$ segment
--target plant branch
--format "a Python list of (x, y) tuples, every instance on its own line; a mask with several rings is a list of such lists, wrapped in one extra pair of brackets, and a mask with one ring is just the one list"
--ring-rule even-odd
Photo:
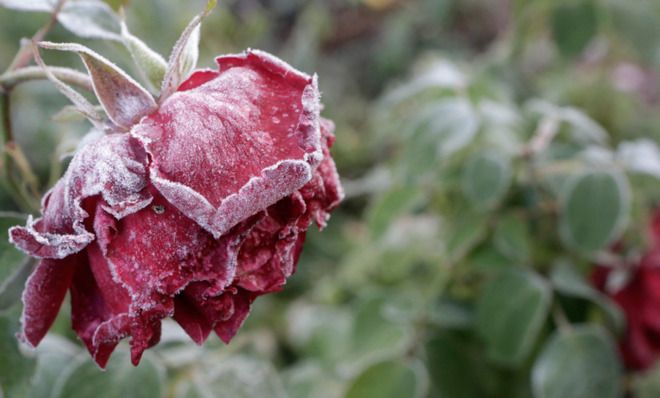
[(11, 112), (11, 108), (10, 93), (3, 90), (0, 95), (0, 112), (2, 119), (2, 133), (3, 143), (13, 142), (13, 133), (10, 112)]
[(35, 34), (27, 43), (21, 45), (21, 47), (9, 67), (8, 71), (16, 70), (28, 65), (32, 58), (32, 53), (31, 46), (33, 42), (41, 42), (55, 25), (59, 14), (67, 0), (58, 0), (48, 22), (40, 29)]
[(537, 154), (540, 153), (548, 147), (559, 131), (559, 120), (554, 117), (548, 117), (541, 120), (531, 140), (522, 148), (522, 157), (532, 157)]
[[(38, 66), (27, 66), (19, 69), (6, 72), (0, 76), (0, 84), (5, 90), (9, 90), (19, 84), (27, 81), (49, 79), (44, 69)], [(49, 69), (59, 80), (92, 92), (92, 85), (91, 80), (88, 75), (70, 68), (62, 67), (49, 67)]]

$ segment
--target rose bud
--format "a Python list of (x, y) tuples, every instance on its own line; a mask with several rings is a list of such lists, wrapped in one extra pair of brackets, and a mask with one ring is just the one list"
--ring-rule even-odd
[(42, 259), (27, 282), (23, 295), (22, 340), (35, 347), (51, 327), (66, 293), (70, 291), (73, 328), (100, 367), (104, 367), (117, 343), (129, 336), (133, 364), (138, 364), (144, 350), (159, 342), (162, 318), (173, 317), (198, 345), (213, 331), (227, 344), (243, 323), (256, 296), (280, 290), (296, 267), (308, 227), (313, 222), (323, 229), (330, 212), (342, 200), (343, 193), (329, 149), (333, 143), (333, 124), (319, 116), (321, 105), (316, 79), (300, 72), (271, 55), (256, 50), (217, 58), (219, 70), (197, 70), (172, 93), (157, 103), (145, 97), (130, 78), (113, 74), (108, 78), (105, 59), (79, 46), (69, 45), (62, 49), (80, 52), (93, 80), (96, 93), (114, 128), (85, 140), (64, 175), (43, 199), (42, 217), (10, 230), (11, 242), (30, 255)]

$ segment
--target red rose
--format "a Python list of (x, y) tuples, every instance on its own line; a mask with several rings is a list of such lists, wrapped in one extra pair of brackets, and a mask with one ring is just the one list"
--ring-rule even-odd
[(653, 216), (650, 225), (650, 234), (652, 247), (631, 270), (625, 285), (614, 292), (607, 288), (607, 281), (611, 271), (610, 267), (598, 266), (594, 272), (593, 279), (596, 286), (601, 290), (605, 292), (620, 306), (626, 317), (626, 331), (620, 342), (620, 350), (627, 368), (633, 370), (644, 370), (650, 368), (660, 355), (660, 228), (660, 211)]
[(255, 50), (243, 54), (218, 57), (219, 72), (208, 70), (194, 72), (158, 109), (131, 127), (130, 132), (107, 134), (87, 141), (76, 154), (64, 176), (44, 198), (41, 218), (10, 230), (12, 243), (29, 254), (42, 259), (27, 283), (23, 296), (22, 340), (36, 346), (52, 324), (67, 290), (71, 291), (72, 326), (98, 364), (103, 368), (119, 340), (130, 335), (132, 362), (137, 365), (144, 350), (159, 342), (161, 319), (169, 316), (175, 319), (197, 344), (201, 344), (213, 330), (226, 343), (232, 338), (248, 314), (251, 303), (259, 295), (279, 290), (294, 271), (310, 222), (314, 221), (323, 228), (331, 210), (336, 207), (343, 196), (334, 163), (328, 151), (334, 140), (332, 123), (319, 117), (320, 105), (316, 79), (301, 73), (273, 56)]

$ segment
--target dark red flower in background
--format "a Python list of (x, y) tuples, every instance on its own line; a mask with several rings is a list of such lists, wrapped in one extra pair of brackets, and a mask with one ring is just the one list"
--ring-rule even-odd
[(627, 368), (631, 370), (644, 370), (650, 368), (660, 356), (660, 212), (656, 212), (652, 218), (649, 228), (651, 247), (641, 258), (637, 264), (630, 268), (628, 278), (624, 286), (620, 287), (614, 292), (607, 288), (607, 281), (612, 271), (612, 267), (598, 266), (593, 275), (594, 284), (601, 290), (608, 294), (620, 307), (624, 313), (626, 320), (626, 330), (620, 341), (620, 350)]
[(103, 367), (120, 339), (130, 336), (132, 362), (137, 365), (144, 350), (159, 342), (162, 318), (173, 317), (197, 344), (203, 343), (212, 330), (226, 343), (236, 334), (256, 296), (279, 290), (294, 271), (311, 221), (322, 228), (343, 195), (330, 150), (334, 140), (332, 122), (319, 117), (321, 105), (316, 80), (263, 52), (249, 51), (244, 54), (218, 57), (219, 71), (197, 71), (154, 111), (125, 133), (106, 134), (89, 140), (76, 154), (64, 176), (43, 199), (42, 218), (11, 230), (11, 239), (17, 247), (42, 260), (27, 283), (23, 297), (22, 340), (37, 346), (53, 322), (66, 293), (70, 290), (73, 327), (99, 365)]

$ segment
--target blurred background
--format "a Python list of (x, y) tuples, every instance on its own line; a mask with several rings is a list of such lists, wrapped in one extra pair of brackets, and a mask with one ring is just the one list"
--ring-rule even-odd
[[(6, 244), (6, 227), (21, 223), (36, 205), (12, 196), (6, 182), (0, 189), (0, 396), (11, 397), (453, 397), (660, 397), (660, 368), (654, 366), (660, 351), (660, 221), (653, 213), (660, 201), (660, 0), (223, 0), (202, 26), (199, 67), (213, 67), (214, 56), (254, 47), (274, 53), (302, 71), (318, 73), (326, 117), (335, 121), (337, 141), (332, 151), (346, 191), (346, 200), (333, 214), (326, 231), (311, 231), (297, 270), (282, 292), (258, 298), (244, 327), (227, 347), (214, 337), (199, 348), (173, 323), (166, 323), (162, 341), (133, 369), (122, 344), (103, 373), (95, 366), (71, 330), (66, 303), (50, 334), (35, 353), (17, 345), (15, 338), (20, 310), (21, 255)], [(59, 178), (72, 151), (90, 126), (65, 112), (53, 117), (68, 103), (48, 81), (20, 84), (12, 91), (12, 117), (16, 139), (35, 177), (30, 186), (43, 193)], [(204, 7), (203, 1), (110, 0), (110, 7), (124, 6), (129, 29), (165, 57), (190, 19)], [(84, 43), (129, 71), (136, 72), (126, 49), (115, 41), (88, 37), (90, 26), (110, 33), (118, 28), (116, 17), (106, 8), (101, 12), (52, 30), (49, 41)], [(49, 14), (0, 7), (0, 71), (8, 67), (23, 37), (30, 37), (49, 20)], [(47, 51), (43, 53), (47, 64), (83, 69), (76, 56)]]

